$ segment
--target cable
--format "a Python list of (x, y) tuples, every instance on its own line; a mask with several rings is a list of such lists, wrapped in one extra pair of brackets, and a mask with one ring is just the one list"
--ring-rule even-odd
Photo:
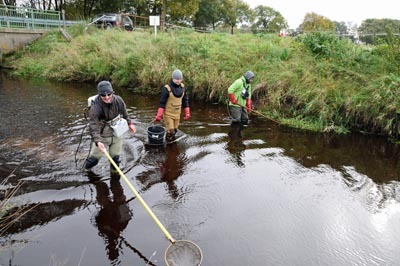
[[(88, 125), (89, 124), (86, 124), (83, 129), (81, 133), (81, 134), (78, 146), (75, 153), (75, 160), (76, 168), (79, 169), (78, 167), (77, 160), (78, 162), (77, 155), (79, 151), (79, 149), (81, 145), (83, 137), (83, 135)], [(86, 158), (86, 160), (89, 156), (89, 152)], [(91, 145), (93, 140), (91, 138), (91, 143), (90, 143)]]
[[(75, 161), (76, 167), (77, 169), (81, 169), (83, 168), (83, 164), (80, 168), (78, 168), (77, 159), (77, 155), (82, 142), (83, 136), (84, 133), (89, 124), (87, 123), (82, 130), (78, 146), (75, 153)], [(88, 114), (89, 108), (85, 108), (84, 111), (84, 117), (87, 122), (88, 120)], [(90, 148), (91, 146), (93, 141), (92, 137), (91, 139)], [(89, 157), (90, 149), (89, 152), (85, 160)]]

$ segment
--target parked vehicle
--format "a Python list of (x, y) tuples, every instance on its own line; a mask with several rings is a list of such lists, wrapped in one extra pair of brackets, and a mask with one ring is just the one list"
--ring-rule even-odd
[(133, 29), (133, 23), (130, 17), (126, 15), (122, 14), (112, 13), (102, 13), (104, 14), (99, 14), (94, 17), (91, 23), (95, 25), (99, 28), (107, 29), (114, 28), (121, 28), (130, 31), (134, 30)]

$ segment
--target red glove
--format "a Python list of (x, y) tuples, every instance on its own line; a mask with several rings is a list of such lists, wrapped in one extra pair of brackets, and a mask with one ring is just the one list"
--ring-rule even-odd
[(190, 109), (191, 108), (188, 107), (184, 108), (184, 114), (185, 112), (184, 116), (184, 120), (188, 120), (190, 117)]
[(237, 104), (237, 101), (234, 94), (232, 93), (230, 94), (229, 95), (229, 99), (231, 103), (236, 104)]
[(252, 103), (251, 99), (246, 99), (246, 107), (248, 112), (251, 112), (252, 110)]
[(157, 114), (154, 120), (156, 121), (160, 121), (162, 118), (164, 112), (164, 108), (159, 107), (157, 111)]

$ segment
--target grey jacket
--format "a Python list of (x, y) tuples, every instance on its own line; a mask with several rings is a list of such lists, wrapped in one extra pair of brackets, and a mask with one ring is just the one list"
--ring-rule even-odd
[(127, 120), (128, 124), (131, 124), (131, 121), (128, 115), (125, 104), (123, 100), (120, 96), (114, 94), (112, 102), (108, 104), (103, 102), (99, 96), (96, 97), (91, 106), (89, 112), (89, 123), (90, 133), (95, 143), (102, 142), (104, 137), (109, 137), (113, 136), (113, 131), (109, 123), (110, 121), (120, 115)]

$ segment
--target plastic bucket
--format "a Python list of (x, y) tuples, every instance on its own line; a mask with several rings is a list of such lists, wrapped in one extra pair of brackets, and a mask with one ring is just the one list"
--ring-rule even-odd
[(149, 126), (147, 130), (148, 134), (148, 138), (149, 144), (163, 144), (164, 142), (165, 135), (166, 131), (164, 127), (158, 126)]

